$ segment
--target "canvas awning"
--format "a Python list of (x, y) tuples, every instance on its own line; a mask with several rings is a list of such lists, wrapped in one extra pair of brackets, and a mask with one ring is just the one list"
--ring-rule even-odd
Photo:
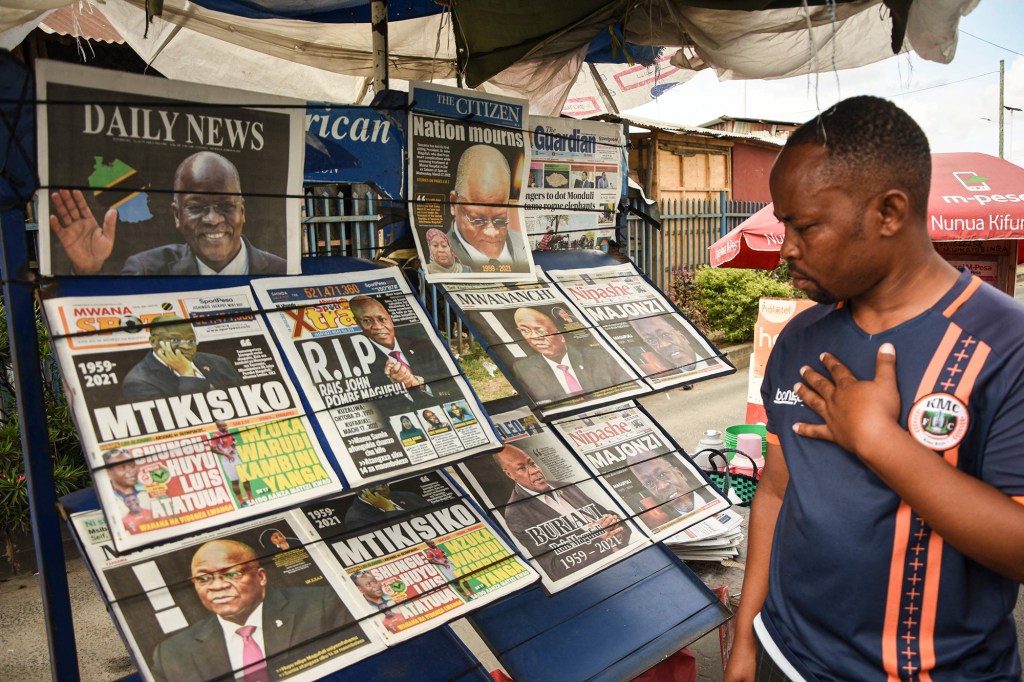
[[(453, 2), (449, 0), (410, 0), (389, 5), (389, 68), (394, 87), (402, 88), (398, 80), (450, 81), (460, 72), (467, 84), (489, 92), (523, 97), (531, 101), (531, 113), (591, 116), (639, 105), (704, 68), (714, 68), (721, 79), (774, 78), (860, 66), (892, 56), (894, 38), (898, 50), (912, 50), (926, 59), (947, 63), (954, 57), (958, 22), (979, 0), (862, 0), (800, 3), (789, 0), (584, 0), (560, 4), (542, 0)], [(142, 58), (167, 77), (324, 101), (365, 102), (373, 74), (374, 56), (367, 0), (325, 0), (317, 3), (292, 0), (162, 0), (162, 14), (147, 26), (144, 0), (107, 0), (100, 6), (113, 27)], [(54, 8), (80, 4), (78, 0), (0, 0), (0, 47), (13, 48)]]

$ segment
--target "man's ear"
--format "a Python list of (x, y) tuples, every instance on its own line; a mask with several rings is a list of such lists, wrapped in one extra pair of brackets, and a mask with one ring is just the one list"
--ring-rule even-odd
[(890, 189), (881, 194), (876, 198), (879, 221), (879, 235), (888, 238), (894, 237), (902, 230), (908, 219), (910, 208), (910, 202), (905, 192), (897, 189)]
[(451, 192), (450, 190), (449, 200), (450, 204), (449, 204), (451, 216), (454, 218), (455, 217), (456, 201), (456, 193), (453, 189)]
[(171, 209), (174, 222), (174, 226), (176, 230), (180, 232), (181, 228), (180, 209), (176, 201), (172, 201), (171, 205)]

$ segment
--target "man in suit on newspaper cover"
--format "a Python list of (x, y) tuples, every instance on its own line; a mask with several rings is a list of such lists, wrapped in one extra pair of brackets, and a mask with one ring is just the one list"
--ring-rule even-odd
[(581, 569), (598, 556), (591, 555), (581, 563), (566, 565), (550, 546), (558, 541), (538, 543), (539, 533), (530, 533), (532, 529), (565, 516), (576, 517), (581, 509), (589, 509), (592, 515), (601, 514), (588, 525), (577, 529), (575, 535), (604, 529), (599, 538), (620, 539), (616, 549), (626, 546), (631, 532), (620, 517), (597, 505), (576, 485), (559, 481), (548, 481), (540, 468), (529, 454), (514, 445), (507, 445), (494, 456), (495, 461), (509, 479), (515, 482), (512, 494), (501, 512), (511, 532), (527, 550), (527, 555), (533, 558), (554, 581)]
[[(269, 587), (266, 571), (258, 564), (256, 552), (246, 544), (232, 540), (214, 540), (201, 545), (192, 558), (190, 580), (202, 605), (211, 615), (174, 634), (156, 646), (153, 652), (151, 669), (155, 678), (163, 682), (220, 678), (244, 669), (246, 682), (267, 682), (280, 678), (275, 669), (286, 663), (292, 663), (353, 635), (354, 618), (330, 588), (317, 586), (284, 588)], [(266, 660), (288, 651), (286, 660)]]
[(538, 309), (524, 307), (516, 310), (514, 316), (517, 331), (537, 354), (519, 360), (514, 363), (513, 372), (522, 384), (527, 386), (528, 395), (537, 403), (560, 400), (568, 397), (616, 387), (621, 391), (631, 387), (631, 378), (608, 351), (596, 345), (586, 345), (570, 338), (558, 328), (553, 319)]

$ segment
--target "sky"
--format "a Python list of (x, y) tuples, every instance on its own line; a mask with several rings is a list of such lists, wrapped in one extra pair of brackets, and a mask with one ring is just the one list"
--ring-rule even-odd
[[(960, 32), (955, 57), (949, 65), (925, 61), (915, 54), (895, 56), (865, 67), (786, 79), (719, 82), (711, 69), (704, 72), (648, 104), (626, 112), (674, 124), (699, 125), (721, 116), (760, 118), (798, 122), (804, 122), (840, 99), (866, 93), (890, 99), (913, 116), (926, 132), (933, 152), (981, 152), (997, 156), (999, 148), (999, 61), (1004, 60), (1004, 105), (1024, 109), (1024, 3), (1019, 0), (982, 0), (973, 12), (960, 20)], [(1024, 112), (1004, 112), (1004, 157), (1024, 167)]]

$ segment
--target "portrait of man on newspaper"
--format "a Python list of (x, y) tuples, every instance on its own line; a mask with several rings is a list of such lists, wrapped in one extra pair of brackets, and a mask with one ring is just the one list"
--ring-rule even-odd
[(498, 149), (481, 143), (465, 150), (458, 162), (455, 184), (449, 196), (452, 225), (447, 235), (451, 251), (457, 260), (476, 272), (504, 272), (521, 271), (529, 265), (523, 234), (516, 229), (514, 207), (510, 206), (512, 176), (508, 160)]
[[(578, 540), (585, 542), (584, 537), (612, 540), (617, 549), (627, 546), (631, 532), (620, 517), (595, 503), (577, 485), (555, 480), (549, 481), (536, 461), (528, 454), (514, 445), (507, 445), (492, 457), (506, 476), (515, 483), (506, 506), (500, 512), (513, 535), (552, 580), (558, 580), (587, 566), (591, 559), (601, 556), (589, 553), (583, 558), (571, 562), (563, 561), (557, 549)], [(564, 531), (568, 527), (575, 529), (567, 536)]]
[(415, 408), (432, 407), (461, 395), (450, 379), (452, 373), (444, 363), (437, 348), (428, 340), (397, 331), (392, 315), (382, 302), (369, 296), (361, 295), (352, 298), (349, 303), (356, 322), (376, 352), (369, 366), (369, 377), (379, 385), (385, 382), (401, 385), (402, 394), (392, 399), (394, 407)]
[[(631, 378), (603, 347), (598, 346), (588, 332), (563, 333), (552, 317), (539, 308), (520, 307), (514, 313), (515, 329), (533, 353), (514, 362), (512, 369), (515, 376), (531, 398), (538, 404), (586, 394), (620, 385), (630, 385)], [(583, 340), (576, 335), (585, 335), (592, 343)]]
[[(211, 151), (199, 151), (183, 160), (174, 174), (171, 207), (175, 227), (185, 243), (160, 245), (129, 256), (120, 270), (121, 274), (144, 275), (247, 274), (286, 274), (287, 264), (284, 258), (257, 248), (242, 236), (245, 220), (245, 205), (238, 171), (234, 164), (222, 155)], [(74, 273), (80, 275), (101, 274), (114, 250), (118, 213), (114, 208), (107, 210), (100, 225), (80, 190), (61, 189), (51, 195), (53, 210), (50, 220), (51, 230), (63, 246)]]
[(126, 400), (134, 401), (184, 395), (240, 385), (243, 381), (232, 363), (223, 357), (214, 354), (198, 352), (198, 343), (194, 329), (190, 323), (172, 312), (152, 319), (150, 323), (150, 345), (152, 350), (128, 372), (123, 382), (122, 391)]
[(261, 566), (254, 548), (237, 540), (219, 539), (202, 544), (192, 556), (189, 580), (208, 616), (175, 633), (157, 645), (153, 651), (151, 671), (159, 682), (187, 680), (231, 678), (235, 671), (244, 671), (245, 679), (275, 680), (284, 677), (278, 670), (349, 637), (354, 619), (331, 588), (322, 586), (276, 587), (269, 584), (267, 571)]

